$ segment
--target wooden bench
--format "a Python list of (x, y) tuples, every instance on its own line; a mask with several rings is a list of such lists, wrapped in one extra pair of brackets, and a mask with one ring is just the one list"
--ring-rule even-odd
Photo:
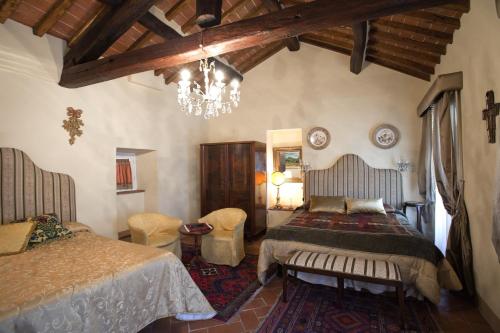
[(322, 253), (303, 251), (297, 251), (283, 263), (283, 301), (287, 303), (287, 290), (288, 270), (293, 271), (296, 278), (298, 271), (324, 275), (332, 276), (337, 278), (337, 290), (339, 303), (342, 299), (344, 286), (344, 279), (348, 279), (373, 283), (395, 287), (397, 292), (399, 304), (401, 324), (404, 325), (404, 314), (405, 310), (403, 284), (399, 266), (393, 262), (381, 260), (369, 260), (360, 258)]

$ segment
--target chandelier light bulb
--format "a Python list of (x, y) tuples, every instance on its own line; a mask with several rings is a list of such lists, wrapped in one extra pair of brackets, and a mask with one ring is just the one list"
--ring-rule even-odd
[(240, 83), (239, 82), (237, 79), (233, 79), (230, 84), (233, 89), (237, 89), (238, 88)]
[(224, 73), (222, 71), (218, 70), (219, 71), (215, 71), (215, 76), (216, 80), (220, 82), (221, 81), (224, 79)]
[(184, 81), (188, 81), (190, 79), (191, 75), (190, 71), (186, 69), (183, 69), (180, 73), (181, 79)]

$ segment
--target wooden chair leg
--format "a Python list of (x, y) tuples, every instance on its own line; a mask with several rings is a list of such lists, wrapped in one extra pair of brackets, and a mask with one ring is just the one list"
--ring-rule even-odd
[(342, 305), (343, 294), (344, 288), (344, 279), (340, 277), (337, 277), (337, 288), (338, 302), (341, 307)]
[(406, 329), (405, 313), (405, 309), (404, 294), (403, 285), (399, 285), (401, 286), (397, 286), (397, 292), (399, 305), (400, 311), (400, 319), (402, 331)]
[(283, 282), (282, 300), (286, 303), (287, 301), (287, 288), (288, 270), (286, 264), (283, 264), (282, 268)]

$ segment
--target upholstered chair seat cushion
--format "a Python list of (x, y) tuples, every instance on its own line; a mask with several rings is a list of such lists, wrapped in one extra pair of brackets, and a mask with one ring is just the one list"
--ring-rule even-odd
[(203, 236), (201, 250), (202, 256), (207, 262), (220, 265), (228, 265), (234, 267), (238, 265), (245, 256), (244, 247), (244, 225), (247, 215), (243, 210), (236, 208), (224, 208), (226, 209), (217, 210), (198, 220), (201, 223), (207, 223), (212, 225), (214, 229), (208, 234)]
[(128, 219), (128, 223), (130, 230), (132, 242), (139, 244), (161, 248), (172, 252), (180, 258), (181, 258), (182, 254), (178, 229), (182, 224), (182, 220), (172, 217), (157, 213), (142, 213), (140, 214), (135, 214)]
[(7, 255), (16, 254), (25, 251), (32, 233), (36, 226), (36, 222), (30, 221), (31, 222), (13, 223), (5, 225), (0, 225), (0, 256)]

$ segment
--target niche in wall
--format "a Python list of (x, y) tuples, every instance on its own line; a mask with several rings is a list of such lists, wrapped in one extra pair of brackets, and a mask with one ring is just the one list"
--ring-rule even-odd
[[(284, 152), (288, 149), (292, 152), (297, 152), (302, 150), (302, 128), (296, 129), (267, 130), (267, 172), (269, 176), (275, 171), (283, 168), (275, 164), (281, 160), (277, 157), (280, 151)], [(280, 188), (281, 204), (286, 207), (294, 208), (303, 204), (303, 183), (300, 169), (295, 170), (286, 170), (285, 176), (290, 177)], [(277, 188), (269, 181), (267, 192), (268, 194), (267, 207), (273, 207), (276, 203)], [(301, 153), (296, 153), (302, 157)]]
[(158, 210), (158, 180), (157, 153), (153, 150), (144, 149), (116, 148), (116, 154), (117, 172), (116, 176), (117, 190), (117, 223), (119, 238), (123, 238), (129, 236), (127, 221), (130, 216), (137, 213), (148, 212), (154, 212)]

